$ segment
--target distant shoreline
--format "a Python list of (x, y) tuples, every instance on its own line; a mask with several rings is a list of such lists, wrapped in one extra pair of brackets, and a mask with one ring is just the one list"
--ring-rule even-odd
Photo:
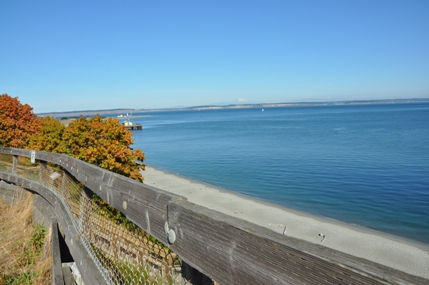
[(152, 112), (178, 111), (195, 110), (208, 110), (231, 109), (258, 108), (287, 107), (310, 106), (318, 106), (363, 105), (391, 104), (420, 103), (429, 102), (429, 98), (413, 98), (411, 99), (396, 99), (374, 100), (361, 100), (339, 101), (313, 102), (301, 102), (279, 103), (269, 103), (247, 104), (216, 105), (208, 105), (188, 107), (178, 108), (150, 109), (130, 109), (124, 108), (101, 110), (87, 110), (77, 111), (51, 112), (39, 113), (36, 115), (43, 116), (63, 117), (86, 116), (113, 114), (124, 114), (131, 113)]

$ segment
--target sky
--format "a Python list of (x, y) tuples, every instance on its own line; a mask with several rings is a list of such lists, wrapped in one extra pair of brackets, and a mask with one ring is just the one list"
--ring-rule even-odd
[(429, 0), (397, 1), (393, 0), (307, 1), (251, 1), (197, 0), (166, 1), (20, 1), (0, 0), (0, 94), (6, 93), (33, 107), (36, 113), (124, 108), (144, 109), (184, 107), (217, 104), (261, 103), (412, 98), (429, 98)]

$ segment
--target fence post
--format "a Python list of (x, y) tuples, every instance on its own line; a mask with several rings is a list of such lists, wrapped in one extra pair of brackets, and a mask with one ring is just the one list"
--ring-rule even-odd
[(13, 159), (12, 170), (12, 174), (17, 174), (18, 157), (17, 155), (13, 155)]

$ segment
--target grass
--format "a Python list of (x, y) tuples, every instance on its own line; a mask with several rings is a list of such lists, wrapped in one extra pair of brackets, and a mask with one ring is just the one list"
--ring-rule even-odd
[(49, 244), (50, 236), (45, 227), (33, 223), (32, 217), (33, 213), (32, 195), (27, 195), (13, 204), (8, 204), (4, 201), (0, 199), (0, 285), (16, 285), (21, 284), (28, 285), (32, 284), (36, 285), (51, 284), (50, 269), (52, 265), (50, 243)]

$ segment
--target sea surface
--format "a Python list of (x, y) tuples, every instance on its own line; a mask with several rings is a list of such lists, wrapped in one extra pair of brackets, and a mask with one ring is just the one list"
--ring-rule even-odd
[(145, 153), (146, 163), (155, 167), (239, 193), (301, 211), (429, 244), (429, 103), (411, 103), (407, 104), (316, 106), (265, 108), (206, 110), (140, 113), (141, 117), (133, 118), (131, 122), (143, 124), (143, 131), (134, 131), (134, 148), (141, 148)]

